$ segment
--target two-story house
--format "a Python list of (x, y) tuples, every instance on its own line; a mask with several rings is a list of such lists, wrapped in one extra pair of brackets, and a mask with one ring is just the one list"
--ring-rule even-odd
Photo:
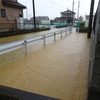
[(70, 22), (70, 23), (75, 19), (75, 15), (76, 13), (70, 10), (66, 10), (66, 11), (60, 13), (61, 15), (61, 17), (56, 19), (58, 20), (56, 21), (63, 23)]
[[(10, 23), (16, 23), (16, 18), (21, 17), (23, 17), (23, 9), (24, 9), (27, 7), (23, 5), (18, 2), (16, 1), (18, 0), (0, 0), (0, 23), (4, 23), (2, 24), (7, 23), (7, 24)], [(1, 26), (1, 25), (0, 24), (0, 26)]]

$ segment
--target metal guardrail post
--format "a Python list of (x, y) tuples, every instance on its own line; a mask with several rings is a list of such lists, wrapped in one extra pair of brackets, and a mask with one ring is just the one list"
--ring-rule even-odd
[[(58, 33), (58, 31), (53, 33), (46, 34), (38, 37), (36, 37), (32, 39), (28, 39), (23, 41), (19, 41), (19, 43), (17, 40), (14, 46), (14, 42), (13, 44), (12, 42), (10, 47), (4, 45), (3, 44), (1, 49), (0, 47), (0, 51), (3, 51), (2, 52), (2, 54), (16, 49), (20, 48), (24, 46), (24, 53), (27, 54), (28, 53), (27, 50), (28, 52), (27, 48), (28, 50), (27, 45), (33, 42), (40, 41), (38, 40), (43, 40), (44, 44), (43, 42), (44, 47), (46, 44), (46, 38), (54, 36), (54, 41), (56, 41), (56, 35), (62, 34), (61, 35), (61, 39), (63, 36), (62, 37), (64, 31), (67, 36), (69, 31), (70, 33), (70, 30), (73, 30), (71, 28), (67, 30), (62, 30), (61, 32), (61, 29)], [(0, 53), (1, 55), (1, 52)]]
[(69, 34), (72, 33), (72, 28), (69, 29)]
[(46, 37), (45, 34), (43, 38), (44, 40), (44, 47), (46, 43)]
[(72, 32), (72, 27), (71, 29), (71, 34)]
[(69, 35), (71, 32), (71, 27), (69, 30)]
[(25, 39), (24, 43), (25, 47), (25, 54), (27, 54), (27, 41)]
[(54, 33), (54, 41), (56, 41), (56, 33)]
[(62, 37), (62, 30), (61, 32), (61, 39)]
[(67, 35), (67, 29), (65, 34)]

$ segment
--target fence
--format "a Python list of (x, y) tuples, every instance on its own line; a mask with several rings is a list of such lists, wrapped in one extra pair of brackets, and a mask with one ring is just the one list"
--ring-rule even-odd
[[(34, 29), (34, 23), (0, 23), (0, 29)], [(37, 30), (38, 29), (42, 27), (54, 28), (55, 26), (56, 25), (45, 24), (41, 24), (37, 23), (36, 26)]]
[(36, 41), (43, 40), (43, 44), (45, 47), (46, 42), (46, 38), (52, 37), (53, 36), (54, 37), (54, 41), (56, 41), (56, 35), (61, 34), (61, 38), (62, 38), (62, 34), (65, 33), (66, 36), (69, 31), (70, 34), (72, 29), (70, 26), (69, 29), (65, 30), (58, 31), (56, 32), (43, 35), (35, 37), (30, 39), (18, 41), (6, 44), (0, 45), (0, 54), (3, 54), (11, 51), (19, 48), (24, 47), (25, 49), (25, 54), (27, 54), (27, 45), (29, 45), (31, 43), (38, 42)]

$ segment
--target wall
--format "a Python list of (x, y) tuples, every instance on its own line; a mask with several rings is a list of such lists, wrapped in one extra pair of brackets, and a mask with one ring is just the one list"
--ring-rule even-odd
[[(89, 16), (86, 16), (86, 19), (85, 19), (85, 27), (88, 27), (88, 24), (89, 24)], [(93, 21), (94, 21), (94, 16), (93, 16), (93, 21), (92, 21), (92, 24), (93, 24)], [(93, 26), (93, 25), (92, 25)]]
[[(16, 8), (4, 6), (2, 4), (2, 0), (0, 0), (0, 23), (15, 23), (17, 21), (15, 20), (17, 16), (18, 18), (20, 13), (21, 14), (23, 15), (23, 10), (20, 8)], [(5, 9), (6, 11), (6, 17), (2, 17), (1, 14), (1, 9)], [(8, 15), (10, 17), (10, 21), (7, 20)], [(15, 1), (17, 0), (12, 0)]]
[[(69, 14), (65, 15), (61, 15), (61, 17), (68, 17), (66, 16), (71, 17), (72, 17), (72, 14)], [(75, 14), (73, 14), (73, 18), (75, 18)]]

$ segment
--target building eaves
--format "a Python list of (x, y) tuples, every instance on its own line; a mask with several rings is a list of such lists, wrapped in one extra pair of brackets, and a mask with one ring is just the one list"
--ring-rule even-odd
[(68, 10), (66, 11), (60, 13), (64, 15), (67, 14), (76, 14), (76, 13), (70, 10)]
[(27, 7), (17, 2), (12, 1), (8, 0), (2, 0), (3, 5), (8, 6), (9, 6), (17, 8), (21, 8), (25, 9)]

